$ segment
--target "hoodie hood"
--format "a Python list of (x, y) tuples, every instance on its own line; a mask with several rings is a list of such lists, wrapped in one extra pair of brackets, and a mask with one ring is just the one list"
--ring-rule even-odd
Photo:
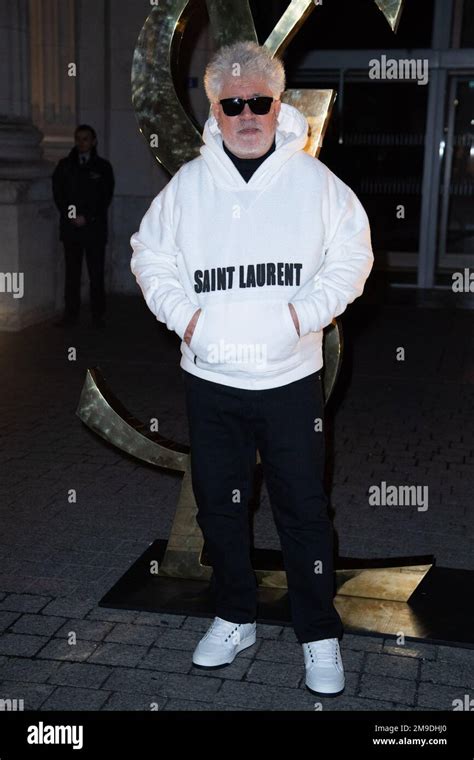
[(304, 149), (308, 138), (308, 120), (297, 108), (282, 102), (277, 122), (275, 137), (275, 150), (259, 167), (247, 183), (223, 148), (222, 134), (213, 113), (205, 123), (202, 138), (204, 143), (200, 150), (201, 155), (218, 185), (227, 189), (255, 191), (265, 188), (273, 176), (295, 153)]

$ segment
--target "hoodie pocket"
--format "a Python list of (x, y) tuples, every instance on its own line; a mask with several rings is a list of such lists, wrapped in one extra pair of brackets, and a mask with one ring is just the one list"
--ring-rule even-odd
[(223, 302), (208, 305), (202, 309), (191, 340), (190, 348), (196, 357), (196, 365), (204, 369), (237, 373), (241, 372), (263, 374), (281, 367), (285, 368), (297, 363), (299, 350), (299, 337), (293, 322), (288, 303), (280, 300), (253, 301)]

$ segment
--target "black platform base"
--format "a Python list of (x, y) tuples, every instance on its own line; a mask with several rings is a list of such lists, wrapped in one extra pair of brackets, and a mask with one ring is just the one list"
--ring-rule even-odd
[[(474, 572), (437, 567), (432, 567), (410, 598), (409, 603), (389, 602), (404, 615), (407, 605), (420, 624), (423, 636), (407, 636), (408, 639), (441, 644), (474, 648), (474, 608), (472, 602), (474, 594)], [(98, 603), (102, 607), (214, 618), (214, 596), (209, 582), (172, 578), (150, 574), (150, 562), (154, 560), (160, 563), (164, 555), (167, 544), (166, 540), (156, 540)], [(282, 589), (258, 588), (258, 615), (257, 622), (278, 625), (291, 626), (291, 621), (287, 590)], [(260, 562), (254, 566), (271, 568), (281, 566), (281, 552), (255, 549), (252, 556)], [(388, 636), (387, 632), (345, 625), (345, 631), (366, 635)], [(338, 568), (361, 567), (362, 560), (339, 558)], [(366, 567), (374, 566), (373, 562), (367, 561), (362, 563)], [(383, 564), (398, 564), (393, 559)], [(369, 605), (374, 600), (366, 600)]]

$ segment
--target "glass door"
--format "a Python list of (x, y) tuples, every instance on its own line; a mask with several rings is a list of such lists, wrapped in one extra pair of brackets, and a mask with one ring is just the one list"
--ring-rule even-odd
[(343, 91), (337, 79), (323, 86), (331, 86), (339, 92), (322, 146), (320, 159), (357, 193), (369, 216), (373, 246), (376, 253), (376, 268), (401, 274), (406, 272), (408, 282), (415, 279), (417, 270), (422, 192), (424, 146), (427, 112), (428, 88), (418, 86), (416, 82), (368, 81), (366, 72), (345, 71)]
[(437, 272), (438, 276), (474, 265), (474, 73), (468, 74), (455, 73), (449, 76), (445, 119), (444, 136), (440, 150), (443, 159), (440, 192), (437, 261)]

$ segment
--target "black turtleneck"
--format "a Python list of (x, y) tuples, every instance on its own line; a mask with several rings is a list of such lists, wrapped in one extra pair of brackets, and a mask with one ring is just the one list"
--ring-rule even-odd
[(263, 162), (276, 149), (276, 140), (274, 136), (273, 142), (268, 151), (261, 156), (253, 158), (241, 158), (237, 156), (228, 149), (223, 141), (223, 149), (230, 158), (246, 182), (248, 182), (254, 173)]

